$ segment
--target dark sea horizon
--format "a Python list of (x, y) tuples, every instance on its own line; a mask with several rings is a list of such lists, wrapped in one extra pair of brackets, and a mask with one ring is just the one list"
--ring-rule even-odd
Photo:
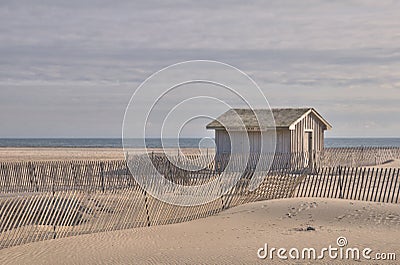
[[(122, 148), (122, 142), (121, 138), (0, 138), (0, 147), (27, 147), (68, 148)], [(325, 138), (325, 147), (400, 147), (400, 138)], [(199, 138), (181, 138), (179, 141), (181, 148), (197, 148), (201, 139)], [(161, 140), (156, 138), (148, 138), (146, 141), (146, 147), (151, 148), (162, 148)], [(129, 139), (130, 147), (144, 148), (145, 146), (142, 139)], [(164, 148), (177, 148), (177, 139), (165, 139), (164, 144)], [(209, 142), (206, 141), (202, 143), (202, 148), (213, 148), (214, 146)]]

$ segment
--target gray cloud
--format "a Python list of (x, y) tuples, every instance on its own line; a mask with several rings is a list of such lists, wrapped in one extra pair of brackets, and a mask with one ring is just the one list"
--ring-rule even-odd
[(400, 3), (396, 1), (257, 1), (251, 4), (240, 1), (175, 1), (171, 3), (144, 1), (49, 1), (1, 1), (0, 9), (0, 122), (7, 125), (0, 132), (0, 137), (57, 136), (119, 137), (125, 107), (134, 89), (152, 73), (170, 64), (189, 59), (211, 59), (229, 63), (249, 73), (264, 91), (272, 106), (314, 106), (326, 116), (335, 127), (329, 136), (397, 136), (400, 126), (398, 103), (400, 99), (400, 35), (396, 33), (400, 27)]

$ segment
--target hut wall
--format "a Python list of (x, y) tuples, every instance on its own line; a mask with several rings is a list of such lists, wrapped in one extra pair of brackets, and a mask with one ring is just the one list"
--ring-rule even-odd
[[(216, 144), (217, 154), (227, 154), (231, 153), (233, 154), (248, 153), (250, 150), (250, 153), (269, 153), (273, 152), (273, 145), (274, 135), (273, 131), (266, 131), (261, 134), (259, 131), (249, 131), (251, 132), (236, 131), (230, 132), (230, 136), (226, 130), (215, 130), (215, 140)], [(290, 134), (288, 130), (285, 134), (280, 137), (281, 143), (286, 146), (290, 145)], [(282, 147), (279, 149), (288, 148), (289, 151), (291, 149), (287, 147)], [(231, 143), (235, 143), (233, 145), (231, 151)], [(246, 145), (248, 140), (249, 146)], [(250, 148), (248, 151), (248, 147)]]
[(249, 153), (248, 148), (254, 146), (260, 142), (260, 135), (253, 133), (247, 138), (246, 132), (236, 131), (232, 131), (229, 133), (225, 130), (216, 130), (216, 136), (215, 138), (217, 150), (217, 154), (228, 154), (233, 153), (231, 154), (244, 153)]
[(229, 154), (231, 151), (231, 145), (230, 138), (226, 130), (215, 130), (215, 136), (216, 150), (216, 154)]
[(269, 131), (263, 131), (262, 136), (262, 148), (261, 153), (271, 153), (275, 150), (274, 149), (276, 150), (276, 145), (274, 145), (274, 139), (276, 142), (276, 136), (275, 131), (271, 130)]
[(279, 153), (290, 153), (291, 151), (291, 135), (289, 130), (287, 129), (277, 129), (276, 132), (276, 152)]
[[(324, 135), (325, 125), (319, 120), (317, 116), (311, 113), (298, 122), (295, 126), (294, 130), (282, 129), (276, 129), (276, 147), (275, 151), (278, 153), (301, 152), (308, 152), (308, 147), (306, 146), (307, 140), (305, 140), (306, 132), (312, 131), (312, 146), (314, 151), (321, 151), (324, 147)], [(231, 153), (235, 154), (240, 153), (247, 153), (246, 149), (247, 133), (248, 136), (251, 153), (268, 153), (273, 151), (273, 141), (274, 137), (273, 132), (263, 132), (262, 138), (260, 131), (241, 132), (243, 131), (231, 132), (230, 134), (225, 130), (215, 130), (215, 137), (217, 154), (227, 154)], [(233, 145), (231, 151), (231, 142), (236, 144)]]
[(295, 125), (295, 129), (290, 131), (291, 137), (291, 152), (307, 152), (309, 148), (305, 146), (305, 137), (306, 131), (312, 131), (313, 143), (313, 151), (321, 151), (324, 147), (324, 129), (325, 125), (324, 125), (312, 112)]

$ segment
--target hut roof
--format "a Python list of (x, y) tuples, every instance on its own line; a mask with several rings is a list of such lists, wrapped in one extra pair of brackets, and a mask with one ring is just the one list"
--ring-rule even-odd
[[(313, 108), (272, 108), (271, 110), (265, 109), (231, 109), (226, 112), (210, 123), (205, 127), (208, 129), (231, 129), (229, 130), (240, 129), (246, 127), (247, 130), (256, 130), (272, 128), (285, 128), (294, 129), (295, 124), (296, 124), (309, 114), (312, 113), (317, 116), (320, 121), (325, 125), (325, 129), (331, 129), (331, 125)], [(273, 125), (275, 120), (275, 126)]]

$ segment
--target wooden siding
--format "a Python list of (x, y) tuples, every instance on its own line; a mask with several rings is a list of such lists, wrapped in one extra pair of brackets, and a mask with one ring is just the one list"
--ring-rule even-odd
[[(273, 139), (274, 141), (273, 131), (263, 132), (262, 137), (260, 131), (247, 132), (248, 137), (245, 132), (239, 131), (234, 131), (229, 133), (225, 130), (215, 130), (216, 154), (226, 154), (230, 153), (234, 154), (243, 153), (248, 153), (250, 150), (250, 153), (269, 153), (273, 152)], [(281, 137), (281, 142), (285, 144), (286, 146), (290, 145), (290, 135), (289, 131)], [(291, 147), (286, 147), (288, 151)], [(232, 147), (231, 148), (231, 143), (234, 143)], [(248, 140), (249, 145), (246, 144)]]
[(305, 142), (304, 138), (306, 134), (306, 131), (311, 131), (313, 139), (313, 151), (321, 151), (324, 147), (324, 133), (325, 125), (312, 113), (308, 115), (295, 125), (295, 129), (291, 131), (291, 152), (307, 152), (309, 147), (305, 147)]
[[(230, 132), (230, 137), (226, 130), (215, 130), (215, 139), (217, 150), (217, 154), (226, 154), (231, 153), (235, 154), (240, 153), (248, 153), (246, 145), (247, 138), (246, 133), (238, 131), (239, 132)], [(263, 132), (262, 137), (260, 131), (250, 131), (252, 132), (247, 132), (250, 149), (250, 153), (270, 153), (274, 151), (273, 140), (274, 140), (273, 131)], [(276, 135), (276, 152), (282, 153), (286, 153), (290, 152), (290, 130), (277, 130)], [(235, 143), (231, 151), (231, 142)]]
[(226, 130), (215, 130), (215, 136), (216, 150), (216, 154), (229, 154), (231, 151), (231, 144), (229, 136)]
[(278, 129), (280, 130), (276, 130), (276, 152), (279, 153), (290, 153), (291, 149), (291, 144), (290, 131), (287, 129)]
[[(315, 114), (311, 113), (297, 123), (294, 130), (284, 129), (276, 129), (276, 147), (275, 151), (278, 153), (287, 153), (308, 152), (308, 133), (312, 133), (312, 151), (320, 151), (324, 149), (324, 130), (326, 129), (326, 125), (320, 121), (318, 117)], [(231, 153), (235, 154), (240, 153), (247, 153), (246, 143), (247, 139), (246, 133), (241, 131), (231, 132), (232, 140), (226, 130), (215, 130), (215, 137), (217, 154), (226, 154)], [(273, 151), (273, 145), (272, 145), (274, 138), (272, 132), (263, 132), (263, 136), (261, 141), (261, 135), (259, 131), (247, 131), (251, 154), (252, 153), (267, 153)], [(233, 145), (231, 151), (231, 142), (236, 144)]]
[(275, 145), (274, 147), (274, 140), (276, 140), (276, 136), (274, 131), (264, 131), (262, 135), (262, 149), (261, 153), (272, 153), (276, 147)]

